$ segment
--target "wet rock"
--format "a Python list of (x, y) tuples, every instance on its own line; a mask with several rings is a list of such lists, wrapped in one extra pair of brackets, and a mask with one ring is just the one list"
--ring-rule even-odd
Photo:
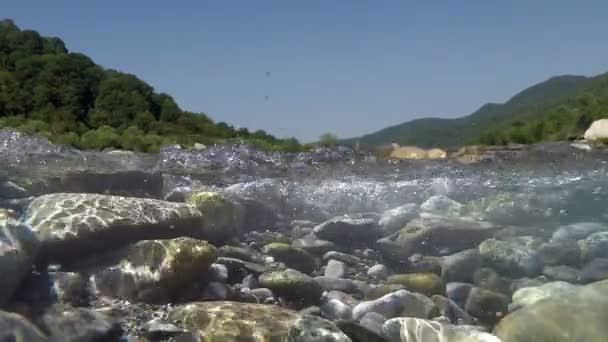
[(42, 321), (45, 329), (48, 331), (52, 341), (78, 342), (87, 341), (98, 341), (119, 342), (123, 333), (119, 323), (114, 321), (102, 314), (87, 308), (73, 308), (65, 306), (56, 306), (44, 314)]
[(582, 240), (578, 241), (578, 246), (580, 247), (582, 258), (585, 260), (591, 260), (597, 258), (603, 258), (608, 257), (608, 231), (603, 231), (601, 232), (594, 233)]
[(145, 332), (148, 339), (153, 340), (158, 340), (165, 339), (181, 335), (187, 331), (173, 324), (166, 322), (159, 318), (154, 318), (143, 325), (142, 328)]
[(351, 307), (351, 308), (355, 306), (361, 302), (345, 292), (334, 290), (331, 291), (327, 291), (323, 296), (325, 300), (329, 300), (334, 299), (338, 300), (343, 303)]
[(345, 253), (335, 251), (331, 251), (326, 253), (323, 255), (323, 260), (327, 261), (332, 259), (335, 260), (340, 261), (349, 265), (353, 266), (357, 265), (361, 263), (361, 259), (357, 256)]
[(296, 248), (300, 248), (311, 254), (316, 255), (322, 255), (330, 251), (335, 250), (336, 246), (332, 241), (322, 240), (316, 239), (313, 235), (309, 235), (301, 239), (297, 239), (292, 242), (292, 246)]
[(475, 286), (468, 283), (452, 282), (446, 284), (446, 296), (452, 301), (458, 305), (463, 308), (465, 307), (466, 301), (470, 293)]
[(234, 258), (219, 257), (221, 258), (217, 258), (216, 263), (224, 265), (229, 269), (229, 275), (233, 273), (237, 273), (242, 270), (257, 275), (267, 271), (267, 267), (253, 262), (249, 262)]
[(483, 242), (479, 247), (479, 252), (482, 259), (486, 264), (497, 270), (513, 276), (522, 275), (536, 275), (540, 273), (542, 266), (539, 262), (537, 256), (537, 251), (542, 242), (538, 239), (531, 237), (517, 237), (506, 240), (489, 239)]
[(486, 323), (493, 324), (499, 321), (508, 311), (508, 306), (510, 302), (510, 298), (502, 294), (479, 288), (473, 288), (470, 292), (464, 307), (466, 312)]
[(388, 342), (381, 334), (381, 324), (378, 331), (373, 331), (362, 325), (352, 321), (338, 321), (337, 326), (354, 342)]
[(387, 318), (381, 314), (376, 312), (366, 312), (363, 316), (359, 321), (362, 326), (375, 333), (382, 336), (382, 327)]
[(28, 303), (29, 305), (42, 306), (57, 303), (69, 304), (75, 306), (84, 306), (88, 305), (93, 296), (91, 285), (88, 277), (82, 274), (73, 272), (34, 272), (26, 277), (20, 285), (20, 287), (13, 300), (17, 302)]
[(498, 228), (490, 223), (486, 222), (463, 220), (453, 218), (435, 217), (424, 217), (411, 222), (398, 232), (386, 238), (381, 239), (377, 241), (377, 248), (387, 259), (398, 261), (407, 259), (415, 253), (419, 253), (423, 255), (441, 255), (442, 250), (450, 249), (453, 253), (467, 249), (476, 247), (483, 241), (491, 237)]
[(585, 341), (604, 341), (608, 333), (608, 327), (606, 323), (608, 316), (606, 309), (608, 305), (608, 281), (602, 281), (580, 287), (576, 290), (557, 296), (551, 296), (535, 303), (524, 307), (509, 314), (500, 321), (494, 330), (494, 334), (505, 342), (551, 341), (556, 342)]
[(320, 286), (326, 291), (330, 291), (335, 290), (344, 292), (349, 293), (360, 293), (364, 290), (354, 281), (350, 279), (342, 279), (334, 278), (323, 276), (319, 276), (314, 278), (315, 282)]
[(253, 289), (257, 288), (259, 283), (257, 279), (253, 274), (249, 274), (242, 280), (241, 285), (245, 288)]
[(271, 289), (276, 294), (289, 300), (310, 304), (318, 303), (323, 292), (323, 288), (312, 278), (302, 273), (292, 269), (289, 269), (284, 271), (271, 271), (263, 273), (259, 277), (260, 286)]
[(588, 283), (608, 279), (608, 258), (599, 258), (591, 261), (584, 266), (581, 271), (580, 275), (582, 283)]
[(409, 291), (422, 293), (428, 295), (444, 293), (444, 288), (441, 280), (435, 273), (413, 273), (411, 274), (396, 274), (389, 277), (388, 276), (387, 283), (392, 284), (397, 284), (402, 285)]
[(215, 248), (205, 241), (188, 238), (178, 238), (170, 240), (152, 240), (142, 241), (111, 254), (116, 261), (103, 270), (94, 274), (93, 279), (97, 291), (104, 295), (117, 298), (123, 298), (140, 301), (164, 301), (177, 295), (183, 288), (194, 280), (203, 276), (207, 272), (214, 261), (217, 253)]
[(284, 263), (290, 267), (305, 273), (311, 273), (314, 269), (316, 264), (314, 258), (307, 252), (302, 249), (294, 247), (288, 244), (282, 243), (272, 243), (267, 245), (263, 249), (263, 253), (274, 257), (276, 260)]
[(320, 307), (324, 317), (333, 321), (340, 320), (352, 320), (352, 308), (348, 305), (344, 303), (337, 299), (329, 299), (323, 303)]
[(20, 186), (10, 181), (0, 181), (0, 198), (5, 199), (10, 199), (25, 198), (30, 196), (30, 194), (27, 190)]
[(252, 294), (258, 299), (259, 303), (263, 303), (270, 299), (273, 299), (274, 296), (273, 291), (267, 288), (254, 288), (256, 289), (251, 289), (250, 292)]
[(444, 195), (434, 195), (421, 204), (420, 209), (422, 212), (440, 216), (449, 217), (460, 217), (463, 209), (463, 205), (459, 202), (455, 201)]
[(235, 246), (224, 245), (218, 249), (218, 255), (221, 257), (232, 258), (239, 259), (245, 261), (250, 262), (263, 263), (263, 256), (256, 251), (250, 248), (239, 247)]
[(220, 282), (212, 281), (207, 284), (201, 295), (201, 300), (227, 300), (231, 298), (233, 294), (233, 290), (229, 286), (224, 283)]
[(442, 267), (441, 278), (444, 283), (453, 282), (471, 282), (472, 280), (474, 271), (481, 266), (481, 259), (477, 249), (469, 249), (464, 251), (444, 257), (442, 261)]
[(180, 321), (183, 327), (198, 334), (203, 341), (227, 341), (268, 340), (282, 338), (286, 336), (290, 328), (299, 317), (296, 312), (273, 305), (231, 302), (197, 302), (176, 306), (170, 314), (169, 321)]
[(133, 198), (93, 194), (79, 194), (57, 193), (39, 197), (30, 203), (25, 214), (28, 223), (41, 241), (41, 259), (67, 264), (91, 255), (143, 240), (168, 239), (186, 236), (199, 239), (221, 240), (233, 236), (239, 225), (233, 218), (233, 210), (231, 204), (220, 201), (216, 203), (212, 195), (208, 201), (198, 201), (196, 207), (190, 205), (143, 198)]
[(369, 268), (367, 273), (372, 279), (379, 280), (383, 280), (387, 278), (389, 273), (388, 269), (385, 265), (381, 264), (377, 264)]
[(308, 315), (304, 315), (296, 320), (289, 329), (287, 336), (289, 341), (298, 342), (352, 342), (350, 338), (341, 331), (334, 323), (316, 316)]
[(381, 217), (379, 221), (379, 225), (384, 235), (389, 235), (399, 230), (405, 226), (408, 222), (412, 220), (418, 216), (418, 206), (414, 203), (409, 203), (404, 205), (394, 208), (384, 212)]
[(429, 299), (423, 296), (404, 290), (398, 290), (398, 291), (388, 294), (375, 300), (362, 302), (353, 308), (353, 319), (360, 320), (366, 313), (373, 312), (378, 313), (385, 317), (389, 318), (407, 315), (417, 317), (426, 317), (430, 314), (434, 314), (437, 310)]
[(467, 216), (507, 225), (528, 225), (534, 222), (544, 222), (553, 217), (557, 216), (555, 212), (546, 208), (559, 208), (562, 200), (557, 194), (539, 194), (524, 192), (493, 192), (489, 195), (478, 198), (468, 203), (464, 211)]
[(561, 265), (556, 266), (545, 266), (543, 269), (543, 274), (550, 279), (558, 281), (564, 281), (570, 283), (577, 284), (581, 282), (582, 278), (579, 270), (575, 268), (569, 266)]
[(581, 258), (581, 250), (575, 241), (563, 240), (565, 241), (555, 241), (542, 244), (538, 249), (536, 253), (536, 258), (541, 265), (579, 265)]
[(401, 317), (388, 320), (383, 326), (383, 332), (390, 342), (501, 342), (501, 340), (493, 335), (473, 328), (468, 326), (458, 326), (447, 324), (416, 318), (405, 318)]
[(541, 286), (551, 281), (544, 276), (540, 276), (535, 278), (522, 278), (516, 279), (511, 282), (510, 291), (502, 293), (508, 295), (513, 293), (520, 289), (530, 287), (534, 287)]
[(344, 216), (342, 217), (337, 217), (322, 223), (314, 228), (314, 233), (318, 238), (331, 241), (339, 245), (367, 244), (371, 241), (378, 239), (381, 235), (381, 232), (375, 220), (370, 218), (360, 218)]
[(44, 342), (48, 341), (47, 337), (33, 324), (19, 314), (6, 312), (0, 310), (0, 341), (5, 341)]
[(407, 264), (402, 267), (398, 267), (394, 270), (401, 273), (433, 273), (441, 276), (442, 268), (442, 261), (440, 257), (430, 256), (424, 256), (418, 253), (409, 257)]
[(342, 262), (337, 260), (331, 259), (327, 264), (324, 274), (325, 274), (325, 277), (334, 278), (343, 278), (346, 274), (346, 265)]
[[(460, 325), (463, 324), (472, 324), (474, 321), (474, 319), (456, 303), (448, 298), (444, 297), (440, 295), (433, 295), (431, 298), (438, 310), (440, 316), (447, 317), (450, 322)], [(461, 306), (464, 307), (464, 304)], [(465, 299), (466, 302), (466, 296)]]
[(497, 292), (504, 293), (510, 293), (510, 289), (512, 285), (509, 280), (499, 275), (495, 270), (491, 268), (484, 267), (475, 271), (473, 275), (473, 283), (479, 287)]
[(604, 225), (606, 224), (591, 222), (580, 222), (559, 227), (553, 234), (552, 241), (577, 240), (581, 240), (586, 238), (591, 234), (599, 232), (608, 231), (608, 226)]
[(222, 282), (222, 283), (226, 282), (227, 279), (229, 274), (228, 269), (225, 265), (216, 263), (215, 263), (210, 266), (209, 271), (209, 280), (214, 281)]
[(4, 304), (10, 299), (25, 276), (31, 271), (32, 264), (39, 250), (40, 243), (28, 226), (16, 221), (12, 212), (5, 209), (0, 209), (0, 271), (3, 276), (0, 286), (0, 305)]
[(533, 287), (527, 287), (519, 289), (512, 295), (513, 305), (518, 308), (519, 308), (533, 304), (543, 299), (553, 296), (558, 296), (567, 295), (570, 291), (575, 291), (581, 287), (560, 281), (545, 283), (544, 285)]
[(400, 284), (381, 284), (379, 285), (372, 286), (369, 290), (365, 292), (365, 298), (368, 300), (374, 300), (379, 298), (383, 296), (397, 291), (406, 288)]

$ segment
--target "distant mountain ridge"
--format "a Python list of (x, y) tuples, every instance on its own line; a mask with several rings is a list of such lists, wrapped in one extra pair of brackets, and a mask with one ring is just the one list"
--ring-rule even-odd
[(388, 127), (367, 135), (343, 140), (340, 142), (350, 145), (358, 142), (361, 146), (370, 147), (394, 143), (402, 145), (416, 145), (422, 147), (451, 147), (477, 143), (502, 144), (511, 142), (526, 143), (547, 140), (557, 140), (564, 139), (573, 134), (580, 134), (582, 129), (594, 119), (605, 116), (608, 112), (608, 78), (607, 73), (593, 77), (570, 75), (555, 76), (528, 88), (516, 94), (503, 104), (489, 103), (483, 105), (476, 111), (466, 116), (458, 118), (423, 118)]

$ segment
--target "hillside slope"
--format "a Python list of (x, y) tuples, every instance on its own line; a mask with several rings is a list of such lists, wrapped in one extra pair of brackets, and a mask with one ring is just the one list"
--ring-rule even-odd
[(84, 148), (99, 149), (108, 147), (144, 151), (157, 151), (162, 144), (177, 143), (188, 145), (197, 143), (209, 144), (235, 138), (243, 139), (265, 149), (278, 150), (299, 150), (301, 147), (296, 139), (278, 139), (261, 130), (254, 132), (243, 129), (237, 130), (224, 122), (216, 123), (203, 113), (194, 113), (182, 110), (170, 95), (156, 92), (153, 87), (133, 75), (103, 68), (83, 54), (70, 52), (61, 38), (41, 36), (37, 31), (20, 29), (12, 20), (0, 20), (0, 127), (14, 127), (22, 131), (43, 135), (56, 142)]
[[(520, 142), (524, 143), (542, 140), (564, 139), (571, 134), (577, 134), (582, 128), (573, 123), (581, 120), (587, 123), (591, 117), (602, 116), (601, 111), (594, 114), (585, 105), (585, 101), (598, 103), (607, 98), (602, 87), (608, 76), (604, 75), (589, 78), (582, 76), (563, 75), (554, 77), (521, 91), (504, 104), (486, 104), (470, 115), (454, 119), (429, 118), (413, 120), (399, 125), (389, 127), (364, 136), (343, 140), (347, 145), (358, 142), (363, 146), (376, 146), (395, 142), (404, 145), (417, 145), (423, 147), (449, 147), (479, 142), (494, 143)], [(539, 132), (536, 126), (541, 120), (547, 126), (556, 119), (548, 116), (557, 111), (558, 120), (564, 120), (563, 124), (546, 131)], [(581, 119), (581, 114), (589, 117)], [(584, 110), (590, 114), (582, 114)]]

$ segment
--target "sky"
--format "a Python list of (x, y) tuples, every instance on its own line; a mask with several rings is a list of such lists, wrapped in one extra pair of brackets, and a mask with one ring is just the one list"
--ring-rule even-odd
[(206, 113), (215, 120), (254, 130), (261, 129), (281, 137), (295, 137), (306, 142), (317, 139), (322, 133), (331, 132), (342, 138), (353, 137), (420, 117), (456, 117), (469, 114), (486, 102), (503, 102), (527, 87), (553, 76), (562, 74), (593, 75), (608, 71), (608, 46), (606, 42), (608, 1), (522, 0), (497, 1), (479, 0), (444, 1), (370, 0), (187, 0), (180, 1), (134, 0), (83, 1), (79, 0), (3, 0), (1, 18), (12, 18), (19, 27), (37, 30), (42, 34), (61, 37), (71, 51), (84, 53), (103, 66), (134, 74), (150, 84), (158, 91), (172, 95), (182, 109)]

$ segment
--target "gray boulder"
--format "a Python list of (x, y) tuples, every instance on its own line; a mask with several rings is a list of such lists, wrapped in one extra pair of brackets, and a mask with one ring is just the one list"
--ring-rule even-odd
[(343, 278), (346, 274), (347, 269), (345, 264), (340, 261), (331, 259), (327, 264), (324, 273), (326, 277), (335, 278)]
[(537, 252), (542, 243), (542, 240), (532, 237), (524, 236), (522, 237), (515, 237), (502, 240), (494, 239), (488, 239), (479, 245), (479, 253), (483, 261), (488, 265), (513, 277), (520, 275), (535, 275), (540, 274), (542, 267), (537, 256)]
[(418, 216), (418, 206), (414, 203), (409, 203), (404, 205), (394, 208), (384, 212), (381, 216), (379, 223), (380, 228), (384, 235), (389, 235), (399, 230), (405, 226), (408, 222), (412, 220)]
[(341, 216), (343, 217), (337, 217), (322, 223), (314, 228), (314, 233), (318, 238), (331, 241), (339, 245), (347, 245), (368, 244), (372, 241), (374, 241), (382, 235), (377, 223), (373, 218)]

